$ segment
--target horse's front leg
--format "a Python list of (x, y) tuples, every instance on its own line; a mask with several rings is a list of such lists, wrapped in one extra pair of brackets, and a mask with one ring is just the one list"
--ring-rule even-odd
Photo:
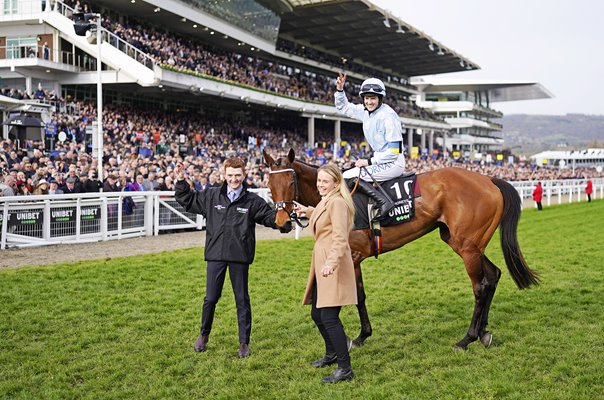
[(360, 333), (358, 337), (352, 341), (353, 347), (359, 347), (363, 346), (365, 340), (372, 335), (372, 328), (370, 323), (365, 301), (366, 297), (362, 276), (361, 267), (360, 262), (355, 261), (355, 274), (357, 290), (357, 301), (358, 299), (357, 307), (359, 315), (361, 327)]

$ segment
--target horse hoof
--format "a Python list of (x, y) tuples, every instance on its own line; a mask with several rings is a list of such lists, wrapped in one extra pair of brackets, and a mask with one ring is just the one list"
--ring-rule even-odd
[(482, 335), (480, 339), (480, 341), (485, 348), (489, 348), (492, 343), (492, 334), (489, 332), (484, 332), (486, 333)]
[(460, 351), (467, 351), (467, 346), (461, 345), (458, 343), (452, 347), (453, 350)]
[(363, 339), (357, 338), (353, 340), (352, 339), (351, 346), (352, 348), (356, 348), (361, 347), (364, 345), (364, 341), (362, 340)]

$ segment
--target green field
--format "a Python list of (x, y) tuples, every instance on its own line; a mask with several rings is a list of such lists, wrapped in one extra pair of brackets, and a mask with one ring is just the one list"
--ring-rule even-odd
[[(300, 304), (306, 281), (312, 245), (312, 239), (258, 242), (257, 257), (249, 275), (253, 314), (251, 358), (242, 360), (235, 358), (238, 347), (235, 306), (228, 278), (218, 309), (207, 353), (195, 353), (191, 347), (198, 334), (205, 271), (201, 248), (143, 256), (0, 271), (0, 398), (13, 399), (238, 399), (404, 399), (604, 399), (604, 200), (545, 208), (543, 212), (527, 209), (520, 220), (519, 241), (529, 265), (541, 274), (542, 286), (519, 292), (504, 265), (497, 235), (487, 250), (488, 257), (504, 271), (491, 309), (489, 329), (493, 332), (493, 347), (486, 349), (476, 342), (465, 352), (450, 349), (465, 334), (470, 321), (473, 303), (470, 285), (461, 260), (433, 233), (399, 250), (364, 262), (364, 276), (374, 334), (363, 348), (354, 349), (351, 356), (356, 379), (350, 383), (328, 386), (319, 383), (332, 369), (315, 370), (308, 363), (323, 354), (322, 341), (310, 317), (310, 308)], [(358, 318), (354, 307), (346, 307), (341, 315), (349, 335), (358, 334)]]

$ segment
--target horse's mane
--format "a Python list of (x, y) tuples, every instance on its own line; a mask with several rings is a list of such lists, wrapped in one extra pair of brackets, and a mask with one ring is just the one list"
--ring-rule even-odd
[[(311, 164), (308, 163), (299, 159), (294, 159), (294, 163), (298, 163), (303, 165), (314, 169), (318, 169), (320, 167), (319, 166)], [(283, 165), (283, 161), (288, 159), (286, 158), (288, 157), (280, 157), (275, 160), (275, 165), (279, 166)]]
[(297, 159), (295, 159), (294, 162), (297, 162), (308, 167), (315, 168), (313, 169), (318, 169), (319, 167), (319, 166), (312, 164), (310, 164), (301, 160)]

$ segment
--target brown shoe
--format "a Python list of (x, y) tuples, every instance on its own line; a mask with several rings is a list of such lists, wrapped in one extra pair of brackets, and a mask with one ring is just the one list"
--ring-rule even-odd
[(194, 350), (197, 352), (204, 352), (206, 349), (207, 343), (209, 339), (209, 336), (205, 335), (200, 335), (195, 342), (194, 346)]
[(250, 356), (250, 352), (249, 345), (245, 343), (241, 343), (240, 346), (238, 353), (238, 357), (241, 358), (245, 358)]

